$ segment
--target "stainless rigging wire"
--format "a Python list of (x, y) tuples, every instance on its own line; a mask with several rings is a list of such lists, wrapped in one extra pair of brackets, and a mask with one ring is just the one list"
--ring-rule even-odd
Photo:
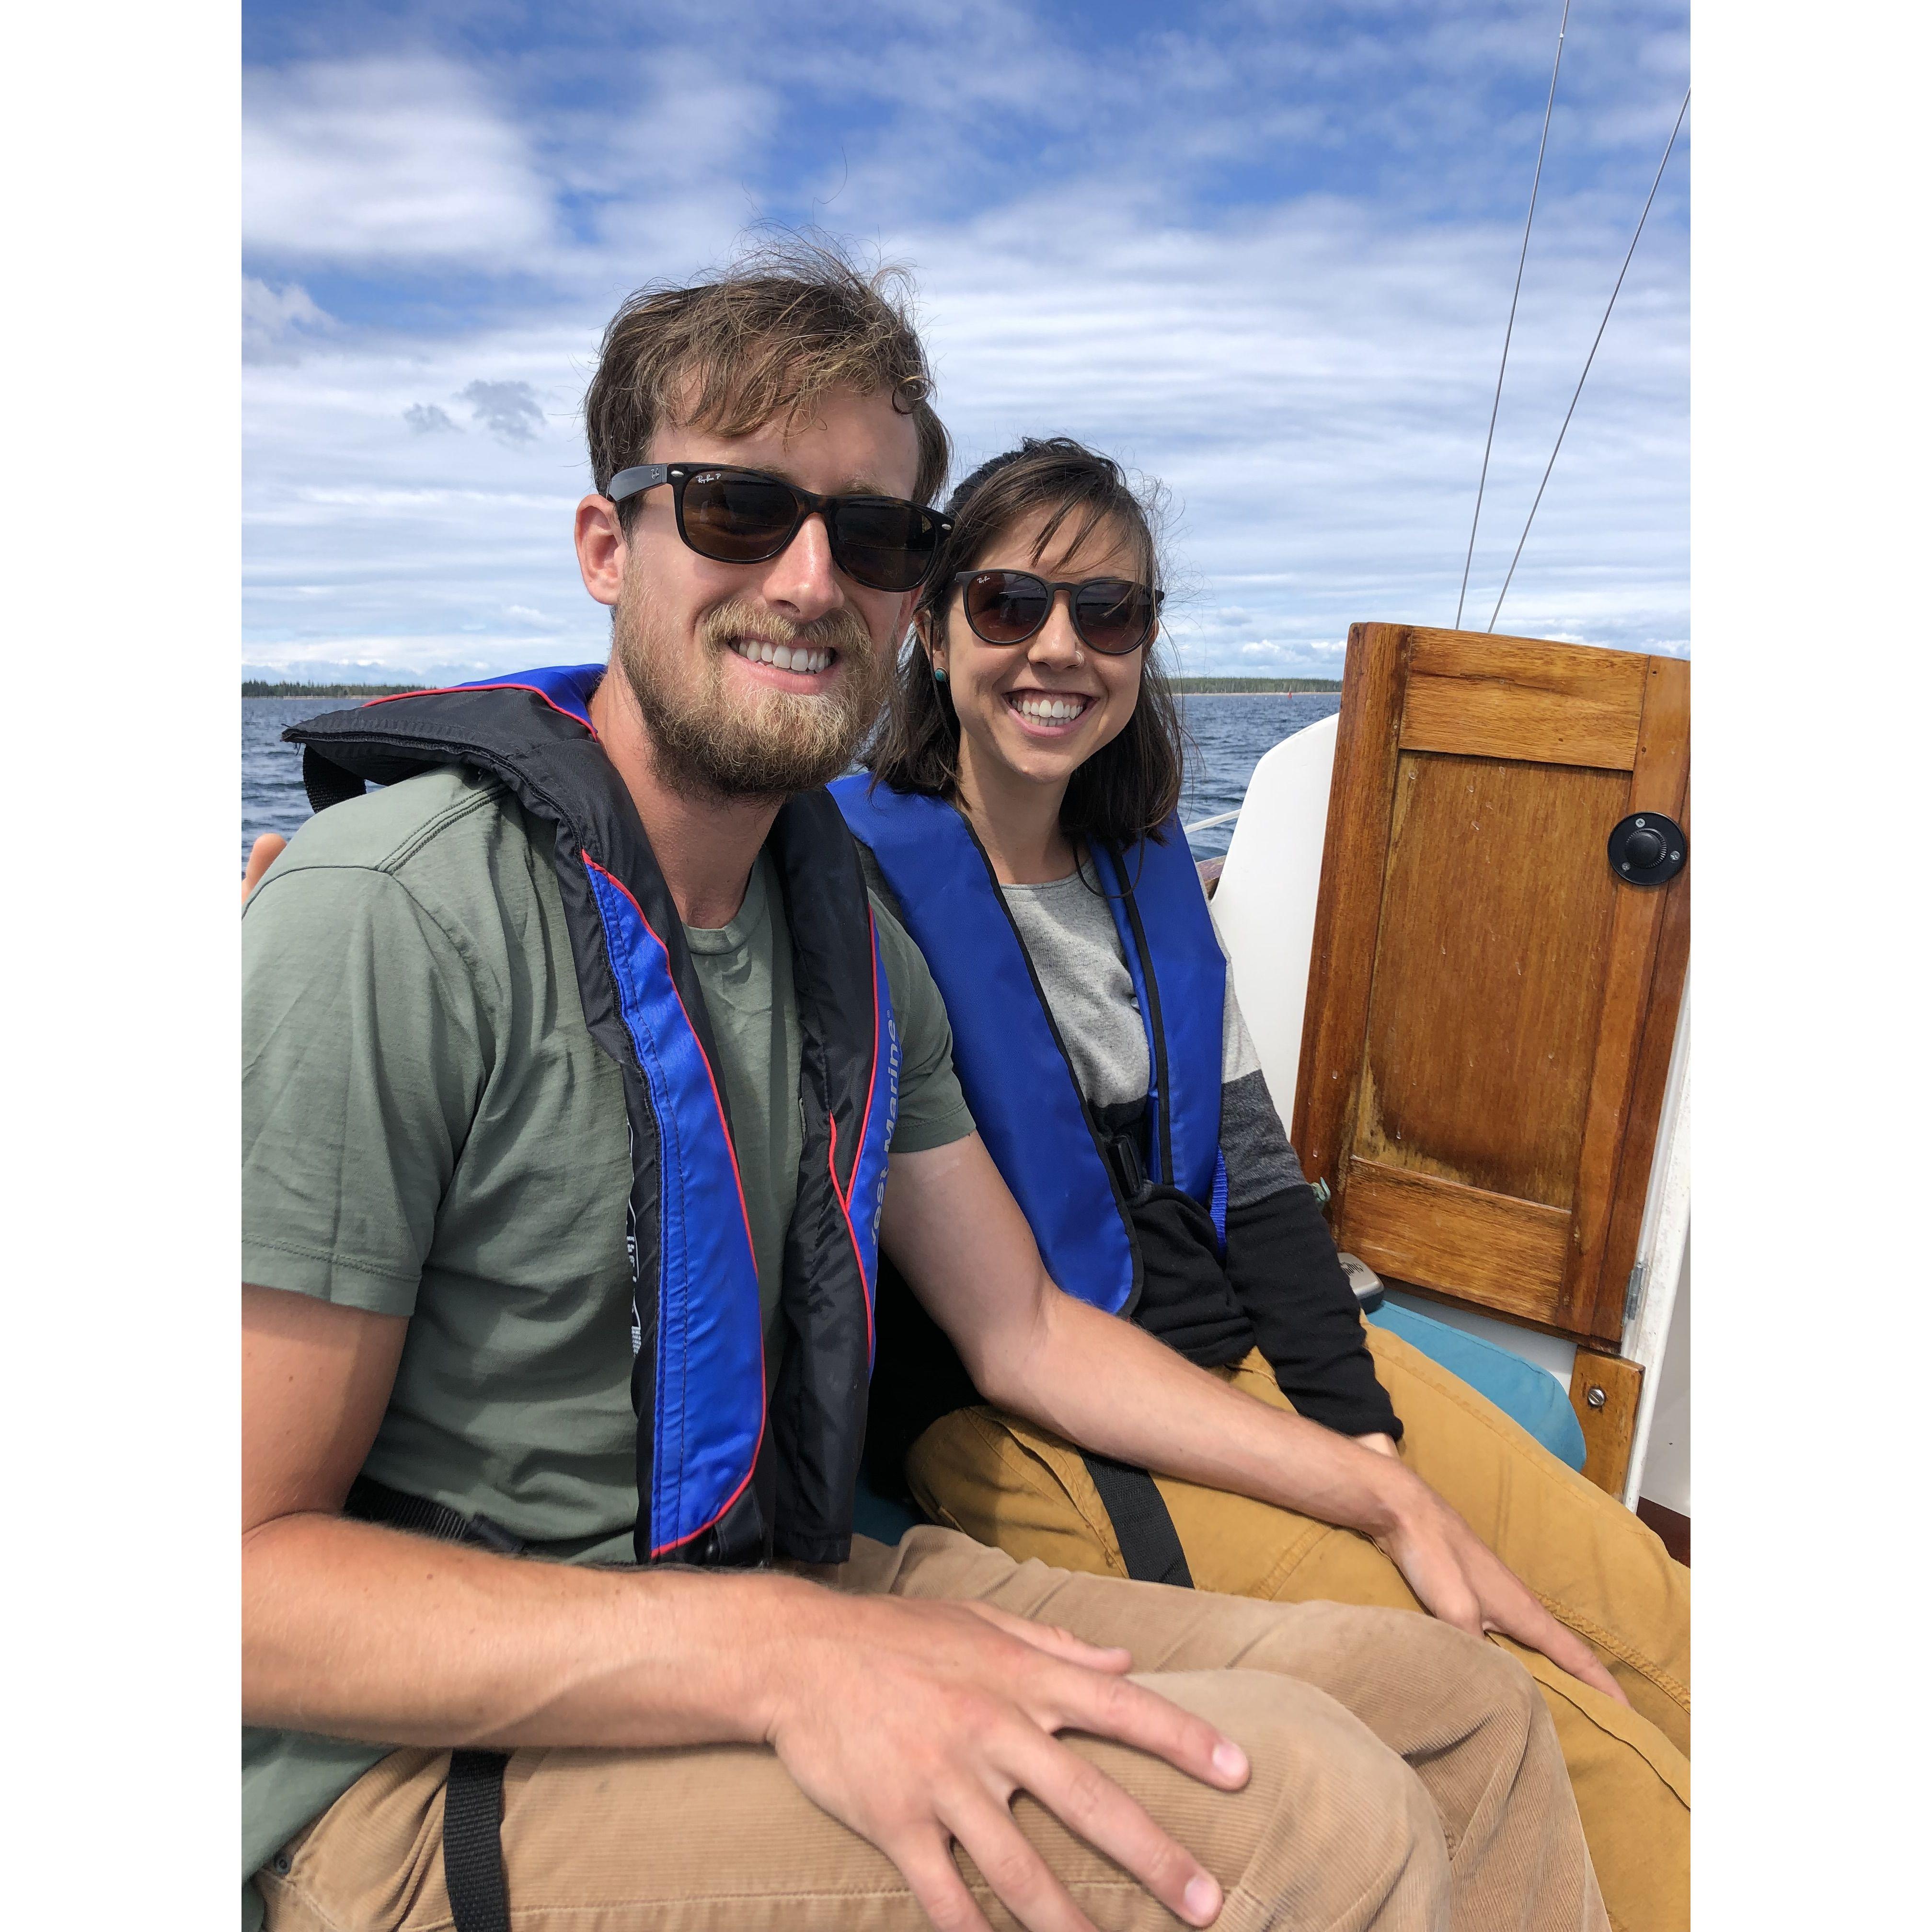
[(1478, 494), (1457, 608), (1455, 627), (1460, 629), (1502, 392), (1535, 209), (1571, 0), (1564, 1), (1524, 234), (1484, 454)]
[(1547, 464), (1486, 630), (1492, 632), (1570, 422), (1641, 234), (1688, 108), (1690, 94), (1688, 89), (1616, 284)]

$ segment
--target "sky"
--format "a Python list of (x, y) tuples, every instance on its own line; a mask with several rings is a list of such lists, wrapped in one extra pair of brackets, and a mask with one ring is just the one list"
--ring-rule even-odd
[[(590, 484), (580, 407), (604, 322), (634, 288), (696, 280), (772, 229), (815, 228), (870, 261), (909, 266), (958, 475), (1027, 434), (1070, 434), (1118, 458), (1160, 493), (1172, 587), (1166, 613), (1172, 664), (1188, 674), (1338, 675), (1351, 621), (1453, 622), (1554, 53), (1562, 0), (1239, 0), (1196, 7), (921, 1), (610, 0), (586, 16), (507, 0), (252, 2), (244, 11), (244, 675), (434, 680), (604, 655), (609, 619), (581, 588), (569, 542), (572, 508)], [(1688, 651), (1688, 119), (1684, 124), (1497, 623), (1502, 631), (1676, 654)], [(1686, 0), (1574, 0), (1463, 622), (1485, 627), (1689, 81)]]

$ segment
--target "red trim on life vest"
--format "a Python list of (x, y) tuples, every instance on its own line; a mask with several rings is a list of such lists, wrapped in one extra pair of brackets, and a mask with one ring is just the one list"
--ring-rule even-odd
[(835, 1200), (838, 1204), (850, 1240), (860, 1281), (862, 1297), (866, 1311), (868, 1368), (874, 1359), (874, 1321), (873, 1309), (873, 1282), (868, 1279), (847, 1201), (841, 1198), (835, 1168), (831, 1172)]
[(359, 708), (370, 708), (406, 698), (436, 695), (459, 694), (465, 692), (494, 690), (522, 690), (535, 694), (559, 713), (587, 730), (593, 741), (602, 742), (594, 724), (560, 705), (540, 687), (512, 680), (500, 683), (474, 684), (390, 694), (364, 703)]
[(751, 1464), (743, 1479), (712, 1517), (688, 1534), (653, 1548), (650, 1553), (655, 1558), (688, 1544), (710, 1529), (727, 1514), (752, 1481), (761, 1452), (767, 1424), (769, 1402), (765, 1394), (766, 1378), (761, 1323), (760, 1384), (761, 1394), (761, 1416), (760, 1432)]

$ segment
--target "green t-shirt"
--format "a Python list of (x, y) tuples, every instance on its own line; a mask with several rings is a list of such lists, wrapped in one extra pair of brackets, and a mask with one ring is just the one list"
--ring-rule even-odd
[[(244, 918), (243, 1279), (410, 1321), (392, 1396), (365, 1469), (393, 1487), (492, 1520), (565, 1560), (629, 1562), (636, 1505), (626, 1214), (631, 1177), (622, 1077), (585, 1027), (548, 828), (529, 820), (500, 786), (449, 770), (409, 781), (322, 813), (300, 831), (248, 903)], [(801, 1045), (782, 897), (769, 860), (760, 856), (736, 918), (719, 931), (686, 930), (721, 1059), (769, 1330), (803, 1144), (798, 1093)], [(902, 1048), (895, 1152), (922, 1151), (962, 1138), (973, 1126), (951, 1064), (950, 1025), (923, 958), (895, 917), (874, 898), (875, 919)], [(243, 1732), (244, 1870), (249, 1874), (386, 1753), (381, 1745), (248, 1729)], [(259, 1903), (244, 1884), (244, 1919)]]

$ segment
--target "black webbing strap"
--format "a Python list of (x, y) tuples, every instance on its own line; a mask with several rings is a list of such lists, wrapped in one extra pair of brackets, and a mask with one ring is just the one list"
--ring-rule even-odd
[[(509, 1754), (494, 1750), (454, 1750), (447, 1780), (442, 1843), (446, 1882), (455, 1932), (511, 1932), (501, 1841), (503, 1778)], [(344, 1504), (346, 1515), (440, 1540), (481, 1546), (503, 1555), (517, 1555), (525, 1547), (521, 1540), (487, 1517), (466, 1516), (443, 1504), (406, 1494), (362, 1474), (352, 1484)]]
[(1130, 1578), (1191, 1588), (1194, 1583), (1172, 1519), (1152, 1477), (1144, 1469), (1090, 1453), (1082, 1458), (1112, 1522)]
[(504, 1774), (508, 1754), (500, 1751), (461, 1750), (453, 1751), (447, 1783), (442, 1843), (446, 1878), (455, 1932), (510, 1932), (510, 1918), (501, 1845), (501, 1822)]
[(364, 779), (338, 766), (311, 745), (304, 746), (302, 778), (312, 813), (318, 813), (334, 805), (365, 794)]
[(488, 1517), (466, 1516), (440, 1502), (404, 1493), (365, 1475), (359, 1475), (352, 1486), (344, 1504), (345, 1515), (440, 1540), (472, 1545), (504, 1555), (520, 1554), (526, 1546), (523, 1540)]

